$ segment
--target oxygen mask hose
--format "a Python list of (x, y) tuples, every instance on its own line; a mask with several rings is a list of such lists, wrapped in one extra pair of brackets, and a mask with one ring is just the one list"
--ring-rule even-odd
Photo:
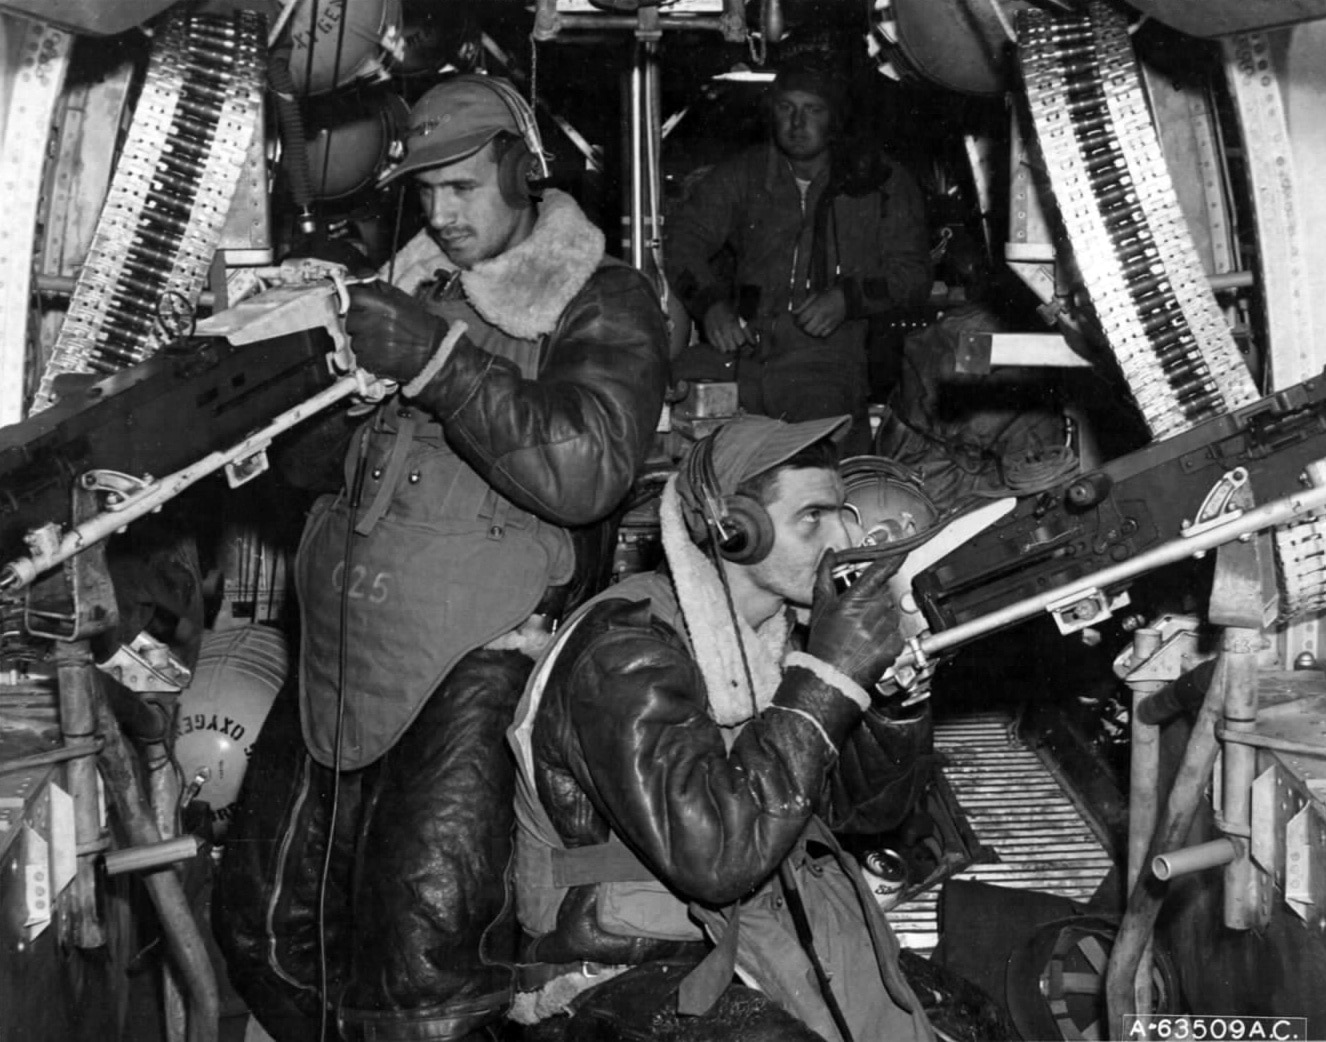
[(273, 95), (284, 149), (282, 161), (292, 197), (299, 215), (299, 231), (311, 237), (318, 230), (312, 207), (314, 192), (304, 122), (289, 62), (293, 51), (292, 43), (287, 39), (270, 49), (268, 63), (268, 85)]

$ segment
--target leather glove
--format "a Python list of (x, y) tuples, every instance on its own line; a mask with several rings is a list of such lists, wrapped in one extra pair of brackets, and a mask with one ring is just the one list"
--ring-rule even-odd
[(905, 558), (899, 554), (888, 555), (873, 563), (843, 592), (838, 591), (833, 575), (838, 556), (831, 550), (824, 555), (817, 574), (806, 651), (850, 677), (868, 692), (873, 692), (875, 684), (898, 657), (905, 645), (900, 630), (900, 609), (887, 584)]
[(376, 376), (407, 383), (420, 372), (432, 357), (448, 329), (448, 322), (399, 289), (380, 281), (349, 286), (350, 306), (344, 323), (358, 363)]

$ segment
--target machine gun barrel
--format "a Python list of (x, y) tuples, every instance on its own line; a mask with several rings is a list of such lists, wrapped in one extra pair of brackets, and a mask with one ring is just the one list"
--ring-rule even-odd
[(1326, 487), (1314, 487), (1251, 509), (1230, 511), (1219, 524), (1161, 543), (1128, 560), (1087, 575), (1058, 588), (1010, 604), (937, 633), (927, 633), (913, 639), (894, 667), (921, 667), (928, 657), (960, 646), (1044, 612), (1072, 614), (1079, 605), (1083, 612), (1096, 613), (1105, 602), (1106, 592), (1144, 574), (1275, 527), (1296, 521), (1326, 508)]
[(313, 415), (343, 400), (366, 392), (364, 372), (359, 370), (339, 379), (307, 400), (281, 413), (257, 431), (226, 450), (216, 451), (165, 478), (144, 480), (137, 489), (125, 495), (112, 508), (62, 532), (53, 524), (37, 530), (29, 540), (33, 553), (8, 562), (0, 572), (0, 592), (11, 593), (21, 590), (43, 573), (161, 507), (200, 480), (224, 468), (229, 468), (232, 486), (256, 476), (266, 468), (265, 451), (275, 437)]

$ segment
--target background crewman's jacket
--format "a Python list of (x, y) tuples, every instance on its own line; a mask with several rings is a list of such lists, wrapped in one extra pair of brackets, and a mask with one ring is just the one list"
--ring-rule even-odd
[[(848, 193), (836, 186), (832, 169), (822, 173), (809, 185), (804, 206), (789, 162), (772, 143), (751, 148), (711, 169), (694, 187), (687, 201), (668, 219), (666, 253), (668, 281), (697, 323), (718, 300), (731, 300), (760, 340), (758, 353), (762, 358), (806, 347), (860, 349), (866, 338), (866, 318), (897, 307), (924, 303), (933, 284), (923, 197), (913, 178), (896, 162), (881, 159), (878, 187)], [(792, 321), (791, 310), (810, 296), (835, 284), (843, 286), (849, 318), (831, 337), (816, 339), (798, 331)], [(731, 280), (721, 277), (713, 259), (726, 244), (734, 250), (737, 267)]]

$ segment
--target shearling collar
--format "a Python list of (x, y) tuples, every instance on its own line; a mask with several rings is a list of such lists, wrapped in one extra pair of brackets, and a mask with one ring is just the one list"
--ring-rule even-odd
[[(661, 538), (695, 659), (707, 686), (710, 714), (721, 726), (730, 727), (744, 723), (755, 714), (739, 647), (733, 637), (733, 621), (715, 564), (691, 540), (683, 520), (676, 474), (667, 481), (660, 503)], [(781, 678), (782, 661), (787, 650), (790, 625), (786, 613), (780, 612), (754, 631), (740, 616), (736, 620), (736, 630), (741, 635), (755, 688), (755, 705), (761, 710), (771, 703)]]
[(452, 271), (454, 267), (443, 253), (426, 226), (418, 232), (385, 263), (378, 269), (377, 276), (409, 294), (414, 295), (424, 283), (435, 279), (439, 270)]
[(604, 257), (604, 234), (589, 222), (573, 199), (563, 191), (547, 190), (540, 204), (535, 226), (529, 237), (513, 248), (462, 273), (461, 284), (469, 301), (482, 318), (514, 338), (531, 339), (552, 331), (566, 305), (577, 294)]
[[(560, 190), (547, 189), (539, 205), (535, 226), (529, 237), (515, 247), (462, 273), (460, 279), (466, 298), (482, 318), (506, 334), (521, 339), (533, 339), (552, 331), (566, 306), (590, 277), (604, 256), (605, 239), (602, 232), (588, 220), (572, 197)], [(422, 282), (432, 278), (438, 269), (455, 270), (425, 228), (395, 255), (394, 283), (406, 292), (414, 292)]]

